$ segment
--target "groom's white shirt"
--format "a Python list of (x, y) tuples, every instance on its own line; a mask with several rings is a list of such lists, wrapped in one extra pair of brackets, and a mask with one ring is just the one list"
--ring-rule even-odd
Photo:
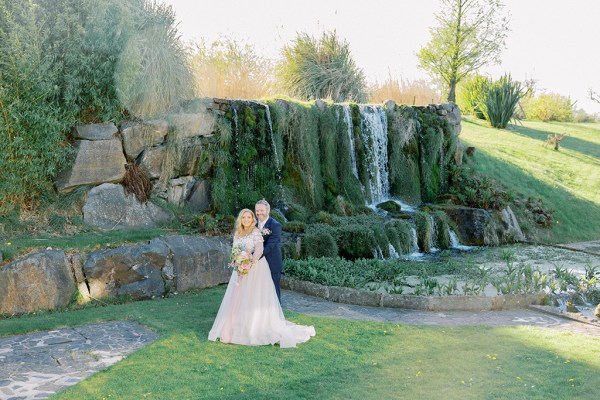
[(264, 227), (265, 223), (266, 225), (267, 220), (263, 221), (259, 221), (258, 226), (259, 230), (261, 230), (262, 231)]

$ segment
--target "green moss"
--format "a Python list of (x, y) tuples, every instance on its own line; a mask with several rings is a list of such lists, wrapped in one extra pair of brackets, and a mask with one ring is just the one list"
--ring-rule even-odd
[(430, 244), (431, 242), (432, 229), (430, 221), (429, 214), (425, 212), (419, 211), (415, 213), (415, 221), (417, 236), (417, 240), (419, 248), (422, 252), (429, 253), (431, 250)]
[(392, 110), (386, 109), (388, 121), (388, 147), (390, 190), (392, 195), (405, 200), (411, 203), (420, 203), (421, 199), (421, 178), (419, 168), (419, 150), (415, 111), (411, 107), (403, 106), (397, 106)]
[(446, 249), (450, 248), (449, 223), (449, 219), (447, 215), (442, 211), (437, 211), (433, 213), (434, 222), (436, 229), (436, 242), (438, 247), (442, 249)]
[(420, 163), (421, 181), (421, 193), (423, 201), (428, 202), (435, 201), (440, 194), (446, 193), (448, 189), (449, 169), (456, 147), (457, 142), (452, 129), (447, 120), (439, 117), (436, 112), (425, 109), (421, 109), (417, 112), (419, 121), (421, 125), (421, 132), (419, 136)]

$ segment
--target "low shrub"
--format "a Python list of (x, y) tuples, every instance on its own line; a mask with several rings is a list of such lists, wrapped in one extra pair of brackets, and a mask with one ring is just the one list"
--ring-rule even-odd
[(287, 232), (297, 233), (301, 233), (305, 232), (305, 225), (303, 222), (297, 221), (291, 221), (284, 223), (282, 229)]
[(336, 236), (335, 229), (325, 224), (313, 224), (306, 227), (306, 232), (303, 238), (302, 245), (302, 252), (303, 256), (308, 258), (311, 257), (315, 258), (322, 257), (336, 257), (338, 254), (338, 246), (335, 237)]
[(450, 182), (449, 193), (455, 195), (461, 204), (469, 207), (499, 210), (509, 204), (512, 200), (512, 196), (503, 188), (501, 184), (494, 180), (478, 174), (474, 173), (471, 169), (464, 165), (459, 166), (453, 165), (450, 170)]

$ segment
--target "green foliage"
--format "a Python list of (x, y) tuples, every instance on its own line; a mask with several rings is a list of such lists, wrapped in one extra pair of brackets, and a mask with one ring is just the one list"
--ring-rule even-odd
[(121, 52), (115, 71), (115, 78), (116, 92), (122, 104), (136, 117), (149, 118), (164, 115), (179, 105), (181, 101), (191, 98), (193, 94), (193, 79), (187, 60), (187, 54), (180, 40), (174, 12), (171, 6), (167, 6), (156, 2), (146, 2), (143, 9), (147, 15), (140, 28), (131, 34)]
[(282, 229), (287, 232), (297, 233), (301, 233), (305, 232), (305, 230), (306, 226), (304, 222), (298, 221), (290, 221), (285, 223), (284, 222)]
[(421, 185), (419, 165), (419, 140), (416, 126), (417, 122), (414, 109), (406, 106), (398, 106), (391, 110), (386, 108), (388, 124), (388, 150), (390, 189), (392, 195), (412, 203), (419, 203), (421, 199)]
[(270, 213), (269, 215), (274, 219), (281, 224), (284, 224), (286, 220), (285, 216), (277, 209), (271, 208)]
[(377, 243), (377, 239), (373, 230), (366, 226), (357, 223), (355, 224), (351, 224), (339, 226), (336, 230), (338, 247), (340, 256), (350, 260), (355, 260), (361, 258), (373, 258)]
[(421, 197), (424, 202), (434, 202), (439, 195), (445, 193), (448, 189), (448, 180), (453, 157), (456, 150), (457, 140), (452, 128), (446, 119), (440, 119), (434, 111), (426, 109), (422, 109), (417, 112), (418, 118), (421, 128), (419, 139), (420, 168), (421, 186)]
[(504, 129), (515, 116), (516, 108), (519, 102), (525, 93), (521, 84), (517, 81), (513, 81), (509, 75), (504, 75), (497, 81), (490, 83), (488, 89), (484, 91), (484, 101), (478, 104), (478, 111), (480, 111), (493, 128)]
[(366, 85), (363, 71), (357, 67), (350, 53), (349, 43), (339, 39), (335, 31), (331, 32), (324, 32), (320, 40), (305, 33), (299, 33), (291, 45), (283, 47), (283, 59), (278, 69), (278, 75), (281, 85), (291, 96), (306, 100), (327, 98), (337, 102), (366, 100)]
[(196, 219), (198, 227), (198, 233), (209, 236), (223, 236), (227, 237), (231, 235), (233, 231), (235, 219), (231, 214), (227, 216), (218, 214), (214, 215), (204, 213), (196, 216)]
[(532, 96), (527, 97), (523, 102), (523, 107), (526, 118), (531, 120), (550, 121), (563, 121), (568, 122), (573, 120), (573, 112), (574, 104), (570, 98), (554, 93), (543, 93), (536, 97)]
[(436, 14), (437, 26), (433, 27), (430, 31), (432, 37), (429, 43), (419, 51), (418, 55), (420, 67), (447, 85), (448, 95), (448, 101), (455, 102), (455, 91), (456, 85), (471, 73), (488, 64), (499, 63), (501, 50), (505, 45), (505, 40), (508, 30), (508, 18), (503, 11), (503, 4), (498, 0), (443, 0), (442, 9)]
[(485, 102), (486, 93), (491, 83), (490, 78), (477, 74), (463, 82), (458, 88), (458, 93), (457, 104), (463, 114), (475, 115), (478, 119), (486, 119), (481, 109), (481, 105)]
[(512, 201), (512, 196), (500, 183), (493, 179), (480, 175), (467, 166), (462, 165), (460, 166), (452, 166), (451, 171), (449, 193), (453, 194), (457, 196), (461, 204), (475, 208), (494, 209), (499, 210), (508, 205)]
[(335, 230), (327, 224), (311, 224), (306, 227), (306, 232), (303, 238), (302, 246), (303, 248), (303, 255), (306, 257), (312, 257), (316, 258), (321, 257), (336, 257), (338, 254), (338, 247), (335, 238)]
[[(6, 143), (0, 150), (0, 212), (4, 213), (9, 208), (34, 208), (39, 194), (51, 190), (52, 180), (67, 163), (72, 152), (67, 142), (69, 128), (79, 122), (116, 121), (122, 119), (126, 111), (118, 98), (115, 83), (115, 73), (118, 60), (129, 39), (143, 29), (153, 30), (160, 25), (173, 46), (178, 45), (171, 8), (140, 0), (94, 2), (90, 0), (38, 0), (34, 2), (19, 1), (0, 1), (0, 113), (2, 117), (0, 132)], [(172, 71), (163, 71), (162, 75), (151, 82), (161, 84), (167, 82)], [(157, 34), (153, 36), (154, 43), (166, 38)], [(148, 83), (154, 71), (143, 76)], [(150, 96), (148, 102), (154, 103), (160, 99)], [(149, 93), (156, 93), (149, 85)]]
[(67, 162), (70, 150), (62, 133), (68, 129), (70, 121), (69, 115), (60, 109), (53, 79), (55, 76), (51, 59), (45, 47), (46, 33), (41, 30), (32, 5), (24, 2), (2, 2), (0, 4), (0, 95), (0, 136), (3, 142), (0, 151), (0, 216), (15, 208), (33, 208), (35, 199), (43, 192), (51, 189), (51, 180)]

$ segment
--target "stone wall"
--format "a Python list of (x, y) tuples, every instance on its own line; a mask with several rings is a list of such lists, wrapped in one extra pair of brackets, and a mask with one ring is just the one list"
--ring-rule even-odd
[(63, 307), (73, 302), (77, 293), (83, 299), (128, 296), (135, 300), (162, 296), (172, 292), (211, 287), (228, 282), (231, 272), (227, 265), (231, 249), (229, 243), (219, 238), (177, 235), (157, 238), (147, 243), (130, 245), (112, 249), (97, 250), (85, 255), (76, 253), (68, 257), (60, 250), (49, 250), (37, 251), (23, 258), (14, 261), (0, 268), (0, 314), (14, 314), (44, 310), (51, 310)]

